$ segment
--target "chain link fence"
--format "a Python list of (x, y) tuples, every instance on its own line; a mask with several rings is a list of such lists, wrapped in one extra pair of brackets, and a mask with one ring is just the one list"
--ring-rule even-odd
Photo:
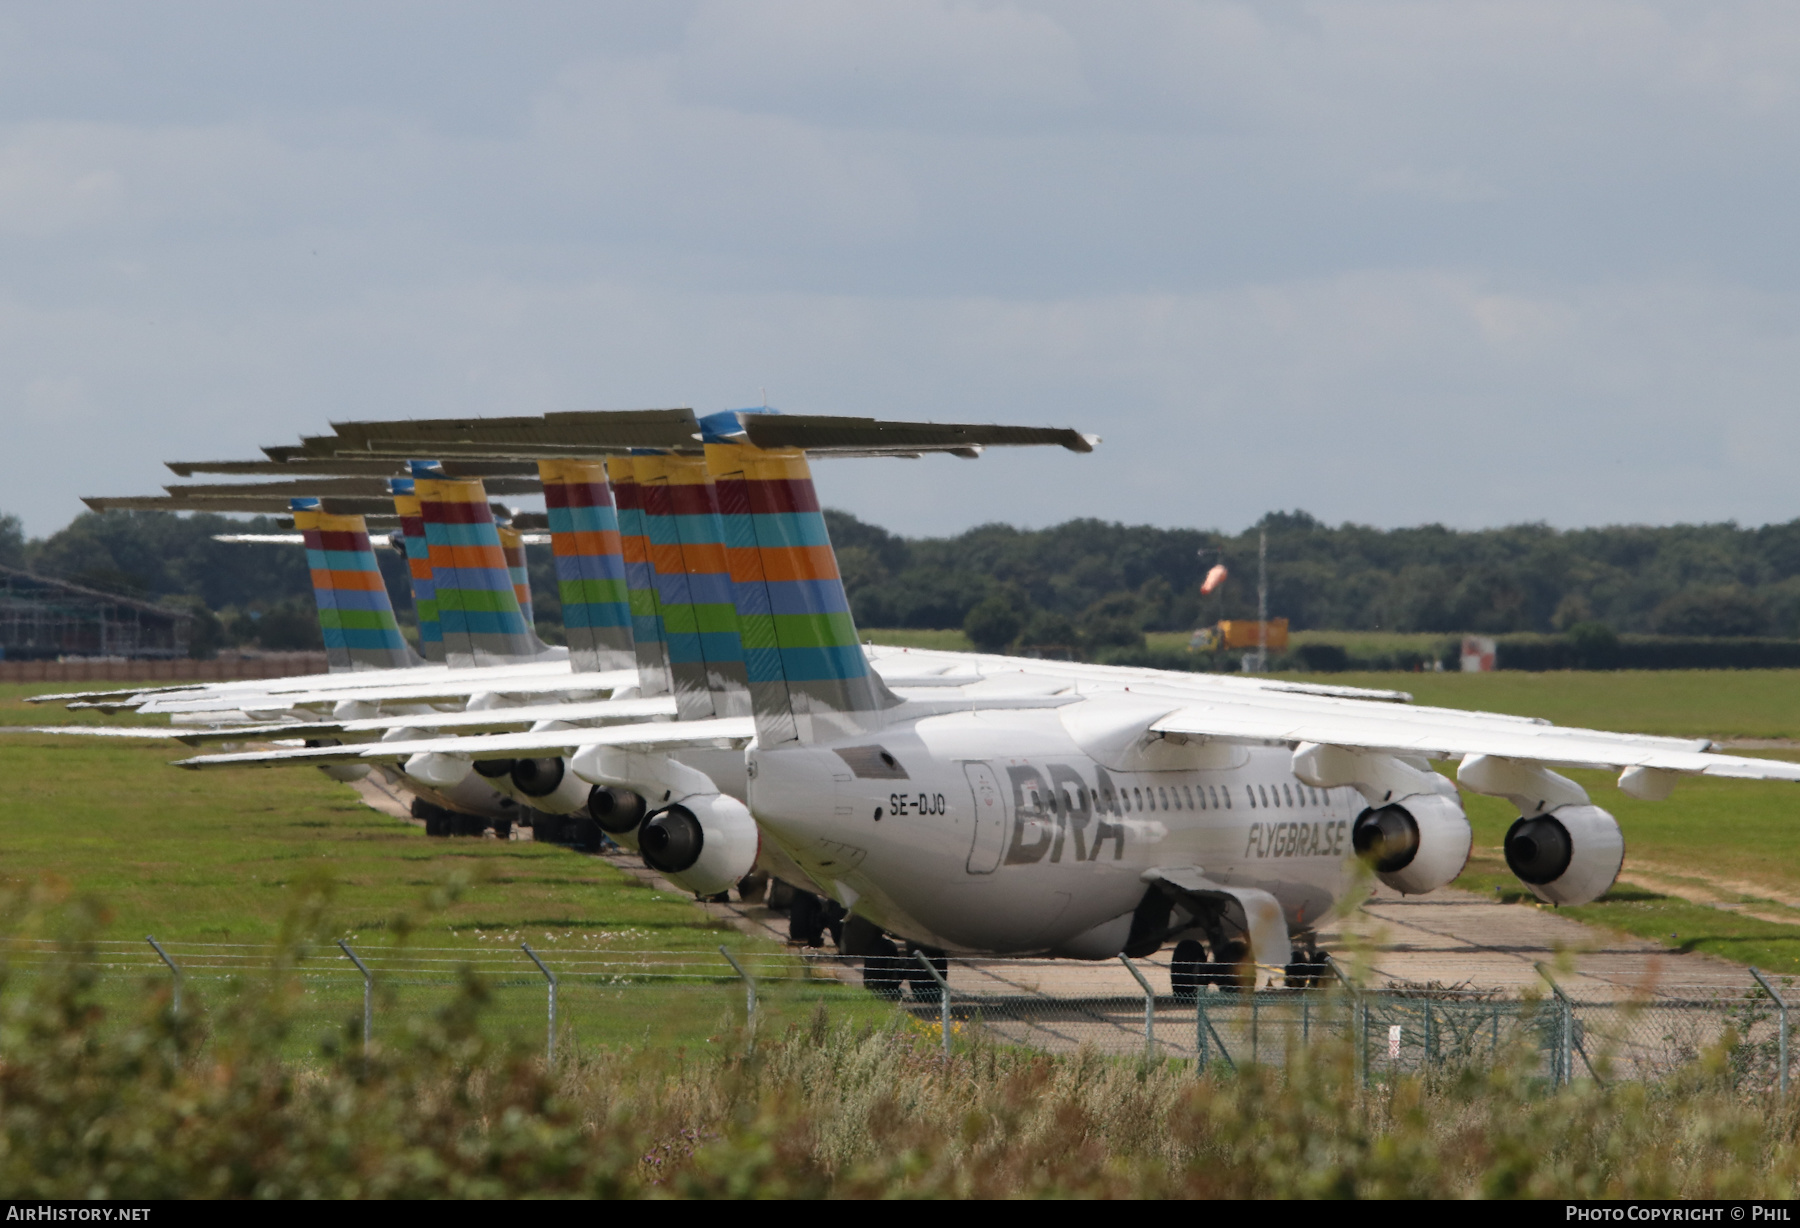
[[(948, 1049), (977, 1041), (1067, 1054), (1078, 1050), (1211, 1064), (1282, 1064), (1293, 1049), (1328, 1039), (1348, 1042), (1365, 1081), (1489, 1063), (1519, 1048), (1532, 1055), (1548, 1082), (1661, 1078), (1732, 1037), (1731, 1062), (1740, 1085), (1786, 1091), (1792, 1065), (1787, 1002), (1800, 997), (1794, 978), (1769, 978), (1748, 969), (1741, 989), (1667, 987), (1632, 998), (1580, 1001), (1559, 989), (1549, 969), (1537, 993), (1432, 985), (1358, 986), (1342, 974), (1313, 990), (1203, 988), (1188, 994), (1171, 993), (1166, 963), (903, 957), (871, 964), (821, 951), (675, 951), (539, 950), (527, 942), (484, 949), (362, 946), (346, 941), (304, 955), (270, 945), (152, 941), (98, 944), (77, 966), (100, 1004), (123, 1020), (149, 995), (166, 996), (170, 1009), (211, 1015), (257, 984), (283, 987), (293, 1055), (315, 1052), (321, 1043), (380, 1044), (457, 1006), (494, 1042), (538, 1045), (551, 1061), (583, 1048), (678, 1041), (695, 1045), (777, 1035), (824, 1017), (833, 1025), (905, 1027)], [(60, 959), (48, 945), (14, 944), (0, 1000)]]

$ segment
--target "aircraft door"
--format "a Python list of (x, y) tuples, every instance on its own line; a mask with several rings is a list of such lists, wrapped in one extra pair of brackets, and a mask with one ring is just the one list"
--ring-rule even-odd
[(984, 763), (965, 763), (965, 772), (974, 796), (973, 839), (966, 865), (967, 872), (973, 874), (990, 874), (997, 869), (1004, 849), (1006, 829), (1006, 807), (1004, 797), (994, 772)]

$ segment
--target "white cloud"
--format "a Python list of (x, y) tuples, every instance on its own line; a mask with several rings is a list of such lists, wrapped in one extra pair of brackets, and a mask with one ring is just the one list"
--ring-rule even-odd
[(155, 488), (164, 456), (248, 451), (341, 417), (691, 403), (702, 410), (769, 399), (791, 410), (1070, 423), (1108, 436), (1102, 452), (832, 469), (822, 479), (827, 496), (897, 529), (940, 532), (986, 518), (1042, 523), (1073, 515), (1238, 526), (1276, 505), (1365, 522), (1787, 518), (1798, 512), (1780, 466), (1800, 438), (1788, 406), (1800, 376), (1800, 272), (1788, 234), (1800, 159), (1800, 13), (1785, 5), (1636, 3), (1011, 3), (772, 0), (769, 4), (539, 5), (514, 22), (445, 3), (424, 39), (403, 5), (312, 7), (303, 22), (220, 6), (80, 25), (54, 5), (9, 11), (0, 98), (0, 500), (44, 533), (75, 511), (75, 494)]
[(1059, 119), (1079, 112), (1091, 100), (1077, 43), (1055, 17), (1020, 6), (966, 3), (953, 0), (772, 0), (709, 0), (695, 12), (677, 60), (677, 80), (684, 95), (719, 106), (782, 112), (824, 125), (976, 128)]

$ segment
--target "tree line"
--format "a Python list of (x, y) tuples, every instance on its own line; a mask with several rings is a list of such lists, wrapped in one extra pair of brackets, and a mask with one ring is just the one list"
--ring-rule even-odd
[[(1131, 526), (1086, 518), (1035, 531), (992, 523), (944, 538), (905, 538), (836, 510), (825, 513), (858, 625), (865, 628), (963, 628), (980, 645), (1103, 656), (1142, 647), (1144, 632), (1181, 630), (1256, 614), (1258, 530), (1267, 534), (1269, 610), (1296, 629), (1505, 634), (1601, 625), (1616, 633), (1725, 637), (1800, 637), (1800, 521), (1746, 528), (1733, 523), (1561, 530), (1530, 524), (1467, 532), (1436, 525), (1388, 530), (1352, 524), (1329, 526), (1304, 512), (1274, 512), (1241, 533)], [(140, 512), (85, 513), (46, 538), (27, 540), (16, 517), (0, 516), (0, 563), (110, 591), (186, 606), (200, 614), (207, 643), (282, 649), (317, 645), (307, 562), (298, 547), (217, 543), (214, 534), (282, 531), (276, 519)], [(548, 547), (530, 549), (536, 616), (548, 631), (559, 624), (560, 610)], [(403, 623), (411, 620), (403, 560), (384, 549), (377, 552)], [(1230, 578), (1204, 599), (1199, 583), (1214, 564), (1224, 564)]]
[[(1242, 533), (1132, 526), (1084, 518), (1036, 531), (988, 524), (948, 538), (905, 539), (835, 511), (827, 515), (858, 623), (866, 627), (964, 627), (983, 646), (1072, 647), (1092, 653), (1141, 644), (1144, 631), (1179, 630), (1255, 615), (1259, 531), (1267, 535), (1268, 610), (1297, 629), (1504, 634), (1561, 632), (1582, 624), (1601, 624), (1617, 633), (1738, 637), (1800, 635), (1800, 521), (1750, 528), (1734, 524), (1609, 527), (1560, 531), (1538, 523), (1467, 532), (1437, 525), (1387, 530), (1352, 524), (1330, 526), (1299, 511), (1270, 513)], [(1204, 599), (1199, 584), (1214, 564), (1224, 564), (1230, 578)]]

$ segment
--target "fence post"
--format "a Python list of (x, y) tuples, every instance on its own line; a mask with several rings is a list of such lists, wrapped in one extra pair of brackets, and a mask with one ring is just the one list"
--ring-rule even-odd
[(1210, 1061), (1208, 1038), (1210, 1027), (1206, 1006), (1207, 986), (1196, 986), (1195, 1000), (1196, 1004), (1196, 1044), (1199, 1072), (1204, 1072)]
[(1784, 999), (1759, 970), (1752, 966), (1749, 971), (1775, 1002), (1778, 1012), (1779, 1093), (1784, 1100), (1787, 1094), (1789, 1076), (1788, 1067), (1788, 1040), (1789, 1032), (1788, 1009)]
[(180, 969), (153, 936), (146, 935), (146, 939), (173, 974), (172, 1014), (179, 1017), (181, 1010), (182, 973)]
[(1560, 1035), (1553, 1060), (1554, 1073), (1563, 1085), (1572, 1082), (1573, 1056), (1579, 1052), (1591, 1074), (1598, 1082), (1604, 1083), (1582, 1045), (1574, 1036), (1574, 1002), (1556, 982), (1545, 965), (1540, 962), (1533, 966), (1549, 985), (1562, 1008)]
[(748, 972), (724, 945), (719, 945), (719, 951), (746, 984), (747, 1027), (749, 1038), (748, 1048), (754, 1050), (757, 998), (755, 982)]
[(1369, 1014), (1367, 1002), (1359, 992), (1356, 997), (1357, 1010), (1360, 1018), (1360, 1040), (1358, 1052), (1361, 1069), (1361, 1084), (1366, 1091), (1371, 1081), (1369, 1050)]
[(336, 942), (361, 973), (364, 979), (363, 1024), (363, 1039), (365, 1057), (368, 1053), (372, 1039), (372, 972), (344, 940), (340, 939)]
[(940, 1017), (945, 1063), (950, 1063), (952, 1055), (951, 1000), (950, 988), (945, 977), (941, 974), (923, 951), (914, 951), (915, 957), (938, 984), (940, 1000)]
[(554, 1067), (556, 1036), (556, 1012), (558, 980), (555, 974), (526, 943), (521, 943), (522, 949), (539, 968), (548, 981), (548, 1016), (547, 1065)]
[(1153, 989), (1129, 957), (1122, 954), (1117, 957), (1143, 989), (1145, 996), (1145, 1058), (1149, 1061), (1154, 1055), (1154, 1013), (1155, 997)]

